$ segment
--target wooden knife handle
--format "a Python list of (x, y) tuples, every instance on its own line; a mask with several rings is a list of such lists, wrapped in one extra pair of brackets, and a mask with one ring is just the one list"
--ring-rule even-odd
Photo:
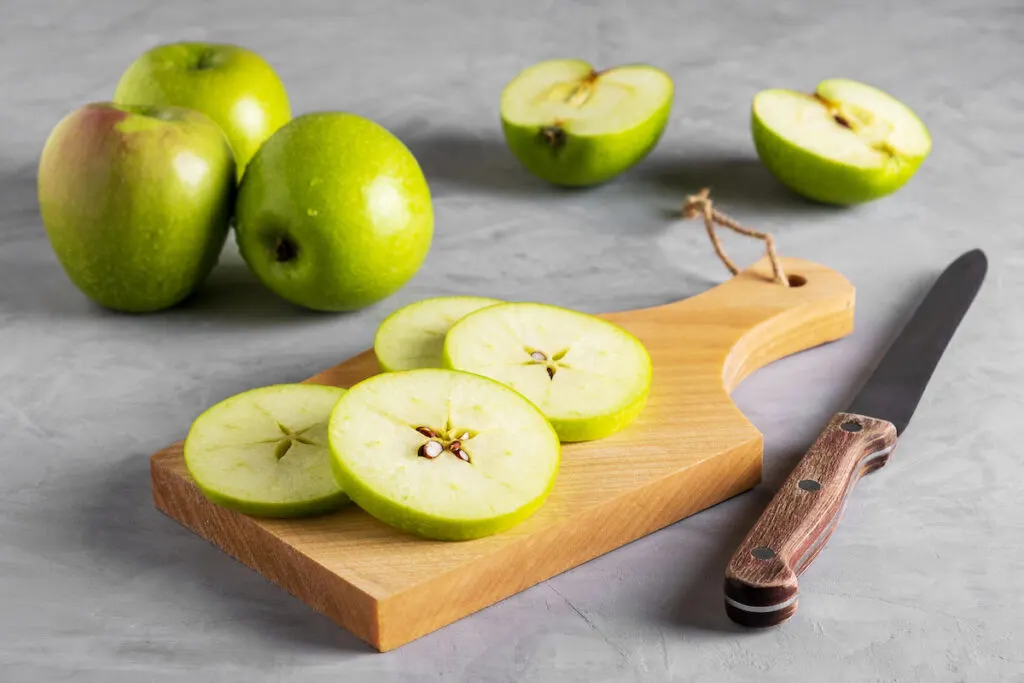
[(851, 490), (860, 477), (881, 467), (886, 463), (897, 442), (896, 428), (887, 421), (849, 413), (837, 413), (781, 487), (731, 559), (726, 570), (725, 589), (726, 611), (732, 620), (744, 626), (761, 627), (780, 624), (796, 612), (798, 594), (798, 577), (820, 552), (837, 525)]

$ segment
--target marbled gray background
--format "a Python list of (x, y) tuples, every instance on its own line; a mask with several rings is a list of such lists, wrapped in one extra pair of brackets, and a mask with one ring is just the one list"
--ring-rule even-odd
[[(1024, 680), (1021, 580), (1024, 571), (1021, 437), (1024, 270), (1021, 183), (1024, 173), (1024, 12), (1019, 0), (920, 1), (562, 2), (53, 2), (6, 0), (0, 13), (0, 681), (220, 681), (979, 681)], [(705, 184), (737, 218), (777, 234), (783, 253), (817, 260), (844, 272), (858, 287), (857, 331), (847, 340), (782, 361), (748, 379), (735, 399), (766, 435), (765, 483), (756, 490), (630, 545), (402, 648), (382, 656), (152, 509), (146, 456), (183, 434), (201, 408), (242, 389), (305, 377), (368, 346), (377, 323), (394, 308), (427, 295), (466, 293), (546, 301), (597, 312), (651, 305), (700, 292), (725, 277), (699, 226), (673, 218), (683, 196)], [(140, 318), (111, 314), (88, 303), (65, 279), (42, 232), (34, 194), (35, 163), (48, 132), (62, 115), (85, 101), (109, 99), (121, 71), (146, 48), (179, 38), (236, 42), (260, 51), (278, 69), (296, 110), (345, 109), (371, 117), (396, 132), (418, 155), (436, 197), (437, 237), (427, 265), (401, 294), (355, 315), (314, 315), (295, 310), (263, 290), (244, 270), (232, 244), (204, 292), (178, 310)], [(840, 530), (803, 580), (801, 610), (785, 627), (753, 633), (730, 626), (720, 606), (723, 564), (776, 487), (833, 411), (841, 407), (939, 269), (963, 250), (984, 247), (992, 259), (989, 281), (946, 355), (891, 465), (859, 486)], [(678, 87), (671, 123), (656, 153), (626, 177), (591, 191), (555, 191), (519, 169), (500, 139), (497, 106), (501, 87), (524, 66), (551, 56), (580, 56), (602, 66), (645, 60), (667, 69)], [(762, 87), (810, 88), (833, 74), (861, 79), (891, 91), (912, 106), (932, 130), (935, 152), (899, 195), (848, 211), (810, 205), (781, 189), (756, 161), (748, 131), (749, 100)], [(745, 263), (756, 257), (757, 247), (730, 239), (728, 248)]]

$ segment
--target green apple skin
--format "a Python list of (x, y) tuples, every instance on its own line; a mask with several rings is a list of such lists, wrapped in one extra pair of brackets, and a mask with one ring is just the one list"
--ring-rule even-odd
[[(765, 125), (757, 113), (758, 100), (756, 96), (751, 111), (752, 134), (758, 156), (767, 169), (782, 183), (797, 193), (817, 202), (838, 205), (851, 205), (870, 201), (892, 194), (906, 184), (929, 154), (915, 155), (902, 154), (893, 157), (884, 168), (868, 169), (846, 165), (793, 145)], [(829, 92), (821, 90), (830, 82), (826, 81), (818, 87), (819, 93), (827, 97)]]
[(123, 74), (116, 88), (114, 102), (125, 104), (175, 106), (198, 110), (213, 119), (226, 134), (235, 154), (239, 179), (250, 160), (265, 140), (291, 119), (290, 105), (284, 86), (272, 67), (256, 53), (236, 45), (198, 42), (182, 42), (154, 47), (139, 57)]
[(619, 175), (644, 159), (656, 146), (667, 124), (671, 109), (670, 99), (653, 116), (634, 128), (616, 133), (607, 133), (595, 136), (568, 134), (561, 144), (553, 145), (537, 126), (522, 126), (502, 121), (503, 131), (509, 148), (524, 167), (538, 177), (554, 184), (570, 187), (584, 187), (604, 183)]
[(794, 147), (764, 125), (757, 117), (752, 116), (752, 132), (756, 150), (762, 162), (777, 179), (794, 191), (810, 199), (823, 203), (839, 205), (850, 205), (874, 200), (890, 194), (902, 187), (915, 173), (925, 157), (894, 159), (888, 168), (869, 173)]
[[(521, 302), (500, 304), (479, 309), (456, 322), (446, 336), (442, 353), (443, 366), (448, 369), (479, 374), (506, 385), (535, 403), (548, 420), (563, 443), (581, 442), (605, 438), (625, 428), (635, 420), (646, 406), (653, 378), (653, 365), (649, 354), (641, 341), (613, 323), (573, 310), (545, 304)], [(526, 320), (530, 311), (548, 312), (581, 320), (595, 329), (612, 330), (622, 339), (627, 339), (635, 361), (630, 366), (637, 374), (629, 376), (637, 389), (628, 393), (613, 408), (599, 414), (584, 414), (576, 410), (555, 409), (547, 404), (556, 391), (538, 391), (536, 385), (529, 384), (528, 375), (520, 374), (526, 364), (520, 360), (505, 363), (505, 367), (495, 364), (489, 368), (481, 366), (459, 349), (459, 337), (475, 326), (472, 336), (480, 334), (479, 322), (500, 314), (504, 311), (519, 310), (520, 320)], [(548, 336), (545, 346), (548, 350), (568, 347), (563, 334), (549, 317), (542, 329), (547, 331), (530, 337), (510, 336), (510, 344), (518, 348), (539, 344), (542, 337)], [(487, 349), (500, 349), (501, 343), (492, 338), (482, 334), (478, 341)], [(520, 323), (522, 329), (528, 329), (528, 324)], [(514, 368), (514, 374), (507, 373)]]
[(395, 293), (417, 272), (429, 250), (433, 233), (433, 213), (429, 188), (417, 161), (401, 141), (376, 123), (349, 113), (328, 112), (303, 115), (292, 120), (267, 141), (250, 163), (240, 187), (236, 210), (236, 231), (241, 254), (258, 278), (271, 290), (291, 302), (317, 311), (348, 311), (363, 308)]
[[(563, 443), (571, 443), (597, 440), (605, 438), (620, 431), (631, 424), (640, 415), (647, 403), (649, 392), (649, 387), (642, 395), (616, 413), (604, 417), (600, 420), (558, 419), (552, 419), (551, 422)], [(647, 380), (650, 384), (650, 371)]]
[(448, 520), (411, 510), (400, 503), (378, 493), (352, 476), (336, 456), (331, 458), (332, 470), (339, 485), (360, 508), (377, 519), (404, 532), (427, 539), (445, 541), (464, 541), (493, 535), (514, 527), (534, 514), (545, 502), (557, 479), (552, 479), (542, 495), (516, 510), (500, 516), (484, 520), (469, 520), (454, 524)]
[(75, 110), (56, 125), (43, 148), (38, 171), (38, 196), (43, 224), (60, 263), (71, 281), (88, 297), (106, 308), (137, 313), (156, 311), (178, 304), (199, 286), (214, 266), (227, 236), (235, 189), (235, 166), (231, 148), (218, 126), (203, 114), (180, 108), (122, 106), (109, 103), (92, 103)]
[[(365, 483), (347, 466), (333, 435), (338, 428), (335, 424), (346, 407), (340, 400), (331, 416), (330, 435), (331, 463), (336, 482), (359, 507), (374, 517), (398, 529), (423, 538), (446, 541), (463, 541), (492, 535), (513, 527), (528, 518), (543, 505), (555, 483), (561, 459), (561, 447), (554, 429), (537, 408), (528, 400), (504, 385), (481, 375), (471, 374), (472, 382), (492, 386), (491, 390), (505, 395), (503, 400), (514, 400), (518, 407), (535, 415), (535, 422), (554, 446), (557, 457), (550, 477), (539, 496), (506, 513), (483, 519), (467, 519), (455, 521), (409, 508), (400, 499), (381, 494)], [(371, 386), (382, 384), (400, 377), (426, 377), (452, 375), (455, 371), (435, 369), (416, 369), (372, 376), (352, 387), (349, 391), (360, 392)]]
[[(183, 445), (183, 458), (196, 486), (208, 500), (220, 506), (254, 516), (270, 518), (295, 518), (321, 515), (336, 511), (350, 502), (350, 498), (341, 490), (299, 501), (283, 502), (258, 501), (230, 494), (206, 484), (197, 468), (195, 460), (203, 454), (196, 455), (194, 443), (195, 436), (205, 423), (215, 419), (227, 404), (244, 402), (251, 396), (279, 391), (298, 390), (308, 394), (320, 394), (336, 401), (344, 393), (344, 389), (325, 385), (301, 384), (297, 385), (273, 385), (247, 391), (228, 398), (209, 408), (196, 418)], [(239, 433), (246, 433), (246, 425), (237, 425)], [(260, 415), (265, 420), (273, 419), (267, 412)]]

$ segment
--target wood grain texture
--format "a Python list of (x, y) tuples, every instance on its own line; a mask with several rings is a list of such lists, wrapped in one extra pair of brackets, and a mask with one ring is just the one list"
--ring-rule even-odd
[(727, 614), (739, 624), (755, 627), (771, 626), (783, 622), (796, 612), (798, 599), (798, 576), (807, 568), (822, 549), (837, 526), (850, 493), (860, 477), (881, 467), (887, 462), (896, 444), (897, 434), (895, 427), (887, 421), (848, 413), (837, 413), (788, 477), (731, 559), (726, 571), (725, 592)]
[[(771, 283), (768, 263), (764, 260), (725, 283), (691, 299), (657, 307), (604, 315), (641, 338), (651, 354), (654, 368), (651, 395), (642, 415), (629, 428), (602, 441), (566, 445), (555, 487), (544, 506), (523, 524), (496, 536), (457, 543), (422, 540), (393, 530), (353, 507), (330, 516), (301, 520), (258, 519), (223, 509), (203, 499), (186, 472), (180, 442), (157, 453), (151, 459), (154, 499), (158, 508), (379, 649), (392, 649), (526, 588), (752, 487), (761, 474), (762, 436), (730, 401), (729, 391), (750, 372), (778, 358), (845, 336), (852, 330), (854, 289), (839, 273), (809, 262), (786, 258), (786, 271), (807, 278), (806, 286), (787, 288)], [(371, 350), (306, 380), (347, 387), (379, 371)]]

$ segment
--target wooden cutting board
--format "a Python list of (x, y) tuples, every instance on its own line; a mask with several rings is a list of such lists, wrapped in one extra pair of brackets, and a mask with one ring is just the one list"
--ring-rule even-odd
[[(557, 481), (545, 505), (525, 523), (496, 536), (464, 542), (425, 541), (393, 530), (353, 506), (330, 516), (301, 520), (258, 519), (208, 503), (188, 476), (179, 442), (151, 456), (152, 485), (156, 507), (383, 652), (395, 648), (582, 563), (753, 487), (761, 475), (762, 436), (732, 403), (728, 392), (751, 372), (779, 358), (839, 338), (853, 330), (854, 288), (840, 273), (806, 261), (784, 259), (785, 270), (798, 286), (786, 288), (771, 281), (767, 260), (697, 297), (666, 305), (602, 316), (633, 332), (647, 347), (653, 359), (653, 383), (648, 405), (635, 423), (609, 439), (565, 446)], [(306, 381), (347, 387), (379, 371), (372, 351), (367, 351)]]

